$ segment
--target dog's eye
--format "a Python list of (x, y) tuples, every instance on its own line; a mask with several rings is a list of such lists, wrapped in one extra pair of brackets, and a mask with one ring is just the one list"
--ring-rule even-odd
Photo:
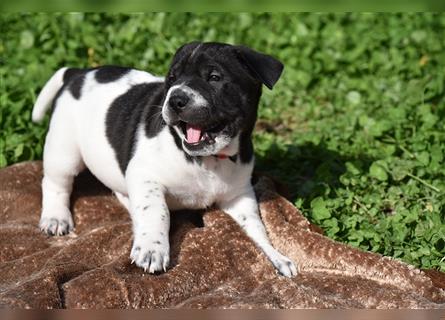
[(221, 80), (221, 76), (217, 73), (216, 72), (212, 72), (209, 76), (208, 81), (212, 81), (217, 82)]

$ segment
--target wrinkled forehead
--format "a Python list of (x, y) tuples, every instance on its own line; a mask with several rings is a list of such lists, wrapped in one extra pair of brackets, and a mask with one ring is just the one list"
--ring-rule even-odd
[(233, 66), (235, 57), (231, 45), (219, 44), (200, 43), (190, 48), (181, 48), (177, 53), (171, 67), (171, 71), (180, 72), (194, 71), (204, 67), (211, 67), (229, 69)]

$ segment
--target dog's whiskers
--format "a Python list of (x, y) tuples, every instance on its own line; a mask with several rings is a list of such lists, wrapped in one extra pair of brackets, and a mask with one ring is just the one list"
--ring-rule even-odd
[(163, 106), (164, 105), (159, 105), (151, 104), (153, 105), (148, 105), (148, 107), (154, 107), (161, 108), (162, 110)]
[(156, 112), (151, 115), (150, 116), (150, 117), (145, 120), (148, 121), (156, 117), (157, 117), (161, 116), (162, 112), (163, 111), (159, 111), (157, 112)]

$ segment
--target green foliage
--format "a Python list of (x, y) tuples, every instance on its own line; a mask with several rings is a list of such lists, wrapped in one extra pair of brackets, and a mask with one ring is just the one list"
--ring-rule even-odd
[(144, 69), (164, 75), (174, 50), (185, 42), (196, 40), (242, 43), (277, 57), (285, 63), (285, 72), (273, 91), (264, 90), (256, 133), (254, 137), (258, 167), (284, 180), (290, 187), (294, 202), (310, 220), (322, 226), (328, 236), (364, 249), (395, 257), (424, 268), (436, 268), (445, 272), (445, 162), (445, 105), (444, 90), (445, 68), (445, 14), (206, 14), (161, 13), (124, 15), (92, 14), (10, 14), (1, 16), (0, 115), (0, 167), (20, 161), (41, 158), (47, 121), (40, 126), (30, 122), (31, 108), (39, 91), (53, 72), (61, 66), (85, 67), (106, 64), (117, 64)]

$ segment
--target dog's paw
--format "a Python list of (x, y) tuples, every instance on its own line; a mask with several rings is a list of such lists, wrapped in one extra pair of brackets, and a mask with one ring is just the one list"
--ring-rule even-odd
[(273, 255), (270, 258), (270, 259), (272, 263), (279, 272), (282, 275), (290, 278), (297, 275), (298, 273), (298, 269), (294, 262), (285, 256), (281, 254), (277, 251), (275, 251)]
[(169, 244), (168, 239), (154, 239), (147, 235), (136, 236), (135, 238), (131, 252), (130, 257), (135, 264), (139, 267), (143, 268), (145, 272), (153, 273), (163, 271), (165, 272), (169, 264)]
[(40, 230), (47, 234), (51, 236), (57, 235), (58, 236), (66, 235), (73, 230), (74, 226), (71, 216), (63, 218), (53, 217), (42, 217), (39, 224)]

